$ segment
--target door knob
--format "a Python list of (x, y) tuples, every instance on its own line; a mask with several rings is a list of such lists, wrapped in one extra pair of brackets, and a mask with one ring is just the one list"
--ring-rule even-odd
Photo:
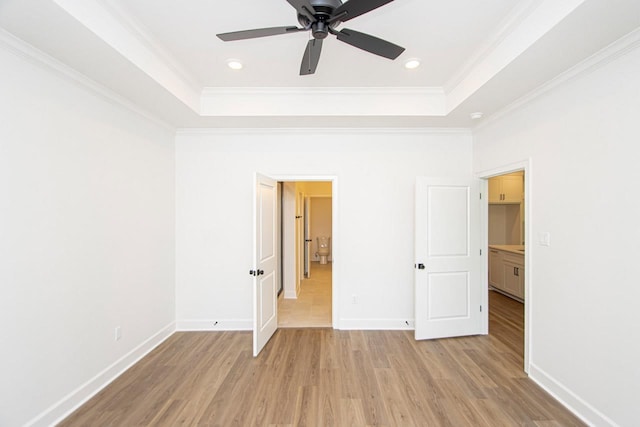
[(425, 265), (423, 263), (419, 263), (417, 266), (418, 269), (423, 270), (425, 269)]
[(264, 270), (258, 270), (257, 273), (258, 277), (260, 275), (262, 275), (264, 274)]

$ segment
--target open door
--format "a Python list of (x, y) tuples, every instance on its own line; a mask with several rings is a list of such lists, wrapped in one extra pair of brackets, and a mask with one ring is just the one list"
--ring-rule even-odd
[(277, 182), (261, 175), (257, 174), (256, 179), (254, 203), (254, 269), (249, 272), (254, 276), (253, 303), (254, 312), (253, 333), (253, 356), (257, 356), (277, 329), (277, 282), (276, 278), (277, 256)]
[(417, 340), (480, 334), (482, 330), (482, 316), (487, 314), (481, 312), (482, 282), (481, 278), (482, 268), (480, 250), (480, 200), (479, 181), (471, 179), (462, 180), (419, 177), (416, 184), (415, 289), (415, 336)]
[(304, 199), (304, 262), (304, 272), (305, 278), (310, 278), (311, 260), (311, 246), (312, 242), (311, 233), (311, 202), (310, 197), (305, 196)]

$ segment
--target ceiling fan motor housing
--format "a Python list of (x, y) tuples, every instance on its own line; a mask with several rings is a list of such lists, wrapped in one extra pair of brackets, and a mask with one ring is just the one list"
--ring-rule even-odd
[(308, 16), (302, 14), (298, 14), (298, 21), (304, 28), (311, 29), (312, 34), (315, 39), (323, 39), (327, 37), (330, 29), (338, 25), (339, 21), (335, 21), (328, 24), (326, 21), (330, 19), (334, 10), (342, 4), (341, 0), (309, 0), (315, 11), (313, 22)]

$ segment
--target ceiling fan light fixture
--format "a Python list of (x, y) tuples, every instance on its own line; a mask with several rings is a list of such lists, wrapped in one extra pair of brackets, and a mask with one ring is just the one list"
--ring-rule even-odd
[(415, 69), (419, 67), (421, 63), (419, 59), (415, 58), (412, 58), (405, 61), (404, 66), (407, 69)]
[(233, 70), (241, 70), (243, 67), (243, 63), (238, 60), (234, 59), (230, 59), (228, 60), (227, 61), (227, 66)]

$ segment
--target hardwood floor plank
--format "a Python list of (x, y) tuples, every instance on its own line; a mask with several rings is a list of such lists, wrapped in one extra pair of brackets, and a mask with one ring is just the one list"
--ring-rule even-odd
[(542, 427), (583, 425), (580, 421), (529, 379), (523, 371), (522, 349), (517, 349), (523, 331), (522, 310), (506, 297), (492, 295), (490, 299), (493, 312), (490, 318), (490, 335), (415, 342), (412, 331), (337, 331), (330, 329), (279, 329), (257, 359), (252, 357), (251, 332), (177, 332), (59, 425), (63, 427), (86, 426), (448, 426), (527, 426)]

